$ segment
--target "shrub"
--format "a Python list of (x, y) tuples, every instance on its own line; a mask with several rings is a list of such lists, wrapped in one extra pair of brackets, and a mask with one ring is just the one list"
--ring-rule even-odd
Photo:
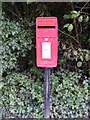
[(33, 39), (32, 35), (33, 37), (32, 30), (30, 28), (30, 24), (26, 21), (22, 20), (19, 22), (12, 20), (12, 21), (9, 19), (4, 15), (2, 17), (2, 27), (1, 25), (2, 33), (2, 44), (1, 48), (2, 58), (2, 74), (3, 72), (4, 71), (11, 70), (16, 68), (17, 63), (17, 59), (20, 57), (26, 57), (27, 53), (28, 50), (29, 52), (32, 48), (32, 37)]
[(64, 71), (60, 72), (58, 71), (55, 76), (53, 73), (51, 76), (51, 96), (50, 100), (51, 104), (51, 116), (54, 117), (54, 116), (66, 118), (70, 118), (85, 117), (87, 115), (88, 109), (87, 105), (88, 99), (88, 80), (86, 76), (85, 75), (83, 79), (82, 77), (82, 73), (70, 72), (62, 72)]
[[(29, 78), (25, 75), (18, 73), (8, 73), (7, 77), (0, 80), (0, 89), (2, 89), (2, 96), (0, 105), (0, 109), (5, 112), (0, 112), (4, 114), (4, 116), (10, 117), (17, 117), (15, 116), (26, 118), (43, 118), (44, 116), (44, 82), (41, 78), (37, 77), (39, 78), (36, 80), (32, 80), (33, 76)], [(82, 73), (69, 72), (59, 71), (59, 72), (51, 74), (50, 93), (50, 114), (51, 118), (55, 117), (64, 118), (71, 118), (76, 117), (74, 118), (81, 117), (87, 117), (88, 111), (88, 105), (87, 107), (88, 99), (88, 79), (86, 76), (82, 77)]]

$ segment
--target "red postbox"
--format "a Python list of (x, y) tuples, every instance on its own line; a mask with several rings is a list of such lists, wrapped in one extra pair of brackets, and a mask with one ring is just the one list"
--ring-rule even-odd
[(57, 46), (58, 37), (57, 22), (57, 18), (55, 17), (37, 17), (36, 20), (36, 52), (37, 66), (40, 67), (44, 67), (48, 68), (47, 67), (51, 68), (52, 67), (56, 67), (57, 65), (57, 52), (58, 44)]

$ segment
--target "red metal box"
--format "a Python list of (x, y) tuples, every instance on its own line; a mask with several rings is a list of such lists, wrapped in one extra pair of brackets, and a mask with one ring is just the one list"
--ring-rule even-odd
[(37, 66), (40, 67), (47, 67), (51, 68), (52, 67), (56, 67), (57, 65), (57, 58), (58, 42), (58, 37), (57, 18), (55, 17), (37, 17), (36, 20), (36, 54)]

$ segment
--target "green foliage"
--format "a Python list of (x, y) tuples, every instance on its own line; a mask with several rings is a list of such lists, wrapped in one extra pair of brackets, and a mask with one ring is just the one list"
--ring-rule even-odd
[(81, 16), (78, 18), (79, 22), (82, 22), (83, 18), (83, 16)]
[(85, 57), (86, 61), (89, 61), (90, 57), (89, 54), (86, 54)]
[(78, 11), (71, 11), (70, 14), (66, 15), (63, 16), (64, 19), (73, 19), (77, 18), (80, 14), (80, 11), (76, 12)]
[[(6, 71), (8, 69), (12, 69), (16, 67), (16, 63), (19, 56), (26, 57), (27, 53), (27, 51), (31, 50), (32, 46), (32, 35), (33, 37), (32, 30), (30, 29), (30, 25), (28, 25), (28, 22), (24, 22), (26, 21), (19, 23), (21, 22), (11, 21), (3, 15), (2, 18), (3, 22), (2, 23), (2, 27), (1, 27), (3, 35), (2, 33), (2, 44), (1, 48), (2, 58), (2, 71)], [(27, 30), (26, 27), (27, 26), (29, 27)]]
[(77, 118), (78, 116), (83, 117), (81, 116), (85, 117), (86, 112), (87, 114), (88, 109), (86, 105), (86, 104), (88, 101), (88, 80), (86, 76), (80, 84), (79, 81), (81, 78), (81, 74), (79, 73), (71, 72), (71, 73), (66, 72), (66, 73), (60, 71), (59, 73), (59, 71), (55, 74), (57, 75), (53, 74), (51, 76), (51, 95), (50, 102), (51, 104), (50, 109), (51, 113), (50, 113), (52, 117), (56, 116), (60, 118), (62, 117), (65, 118)]
[(82, 66), (82, 62), (77, 62), (77, 66), (80, 67)]
[(80, 15), (80, 11), (77, 12), (77, 11), (74, 12), (73, 10), (71, 13), (71, 19), (75, 19)]
[[(59, 62), (59, 64), (63, 65), (64, 68), (65, 68), (64, 66), (67, 66), (66, 69), (72, 69), (70, 70), (74, 69), (74, 70), (79, 68), (82, 69), (87, 69), (89, 68), (88, 65), (90, 58), (89, 48), (90, 44), (89, 39), (89, 35), (88, 30), (89, 32), (89, 26), (88, 28), (89, 23), (85, 23), (89, 21), (89, 16), (82, 14), (82, 12), (78, 11), (74, 11), (76, 10), (69, 12), (69, 14), (65, 14), (63, 17), (65, 20), (66, 21), (63, 27), (63, 28), (67, 29), (70, 33), (69, 34), (67, 33), (62, 33), (66, 35), (65, 37), (64, 35), (64, 41), (61, 42), (62, 46), (63, 47), (59, 46), (62, 50), (62, 54), (63, 54)], [(60, 49), (59, 54), (61, 51)]]
[(72, 61), (74, 65), (72, 66), (74, 67), (81, 68), (82, 67), (83, 68), (84, 67), (86, 63), (88, 63), (90, 59), (90, 55), (89, 50), (79, 48), (77, 49), (72, 48), (74, 49), (71, 48), (67, 50), (67, 48), (66, 44), (63, 44), (62, 42), (62, 45), (64, 60), (62, 56), (62, 59), (60, 59), (60, 64), (66, 63), (67, 66), (69, 64), (69, 60), (71, 62)]
[(67, 28), (69, 25), (69, 23), (65, 24), (63, 28)]
[(86, 16), (86, 17), (85, 21), (88, 22), (89, 20), (89, 16)]
[[(39, 79), (35, 82), (36, 81), (32, 81), (32, 79), (27, 77), (26, 75), (18, 73), (8, 73), (7, 77), (5, 78), (0, 79), (0, 92), (2, 89), (2, 93), (0, 93), (0, 97), (1, 105), (0, 103), (0, 108), (1, 110), (3, 106), (4, 113), (3, 113), (5, 116), (5, 112), (6, 113), (6, 117), (10, 117), (9, 118), (18, 116), (18, 117), (29, 118), (27, 117), (33, 118), (31, 117), (36, 118), (39, 116), (39, 111), (42, 118), (43, 114), (41, 113), (43, 112), (44, 106), (44, 99), (41, 98), (44, 98), (44, 84), (42, 84), (42, 83)], [(6, 109), (9, 109), (8, 114), (6, 111), (8, 110)], [(0, 117), (2, 113), (1, 111), (0, 115)]]
[[(20, 74), (12, 73), (13, 74), (9, 73), (8, 72), (8, 76), (6, 78), (2, 78), (2, 80), (0, 80), (0, 82), (2, 81), (4, 85), (3, 84), (2, 91), (2, 103), (4, 107), (4, 110), (6, 113), (6, 109), (7, 107), (13, 116), (14, 113), (14, 117), (16, 114), (16, 116), (21, 114), (21, 112), (23, 112), (26, 108), (26, 106), (24, 106), (24, 103), (27, 103), (25, 102), (29, 103), (29, 100), (27, 95), (29, 94), (30, 90), (30, 79), (29, 79), (25, 76)], [(7, 114), (5, 115), (9, 117), (10, 117), (10, 113), (9, 113)], [(26, 94), (26, 98), (25, 96)], [(18, 106), (18, 110), (17, 108)]]
[[(19, 116), (17, 117), (28, 118), (43, 118), (44, 112), (44, 81), (39, 79), (41, 78), (39, 76), (37, 80), (33, 80), (31, 77), (27, 77), (26, 75), (18, 73), (8, 73), (7, 77), (0, 80), (0, 92), (2, 88), (2, 98), (0, 98), (1, 103), (0, 105), (0, 109), (4, 108), (3, 109), (3, 114), (5, 114), (6, 112), (6, 117), (10, 117), (8, 118)], [(88, 80), (86, 76), (85, 75), (82, 81), (80, 81), (82, 78), (82, 72), (77, 73), (73, 72), (64, 72), (62, 68), (61, 70), (54, 74), (54, 73), (51, 74), (50, 91), (50, 115), (52, 119), (55, 115), (55, 117), (64, 118), (73, 118), (73, 116), (76, 117), (85, 117), (86, 114), (88, 109), (86, 105), (88, 101)], [(9, 109), (9, 112), (7, 113), (7, 109)], [(2, 113), (1, 111), (0, 116)]]
[[(66, 20), (70, 19), (68, 20), (72, 19), (70, 20), (78, 19), (79, 24), (80, 23), (83, 21), (83, 17), (80, 12), (81, 11), (76, 12), (78, 11), (71, 11), (70, 14), (67, 14), (62, 17)], [(68, 31), (71, 32), (73, 28), (73, 25), (69, 23), (66, 23), (64, 26), (64, 28), (68, 27)], [(86, 15), (85, 21), (88, 22), (89, 21), (89, 17), (87, 16)], [(70, 24), (70, 25), (69, 26), (69, 24)]]
[(71, 17), (70, 13), (69, 15), (64, 15), (63, 18), (66, 19), (70, 19)]
[(73, 25), (71, 23), (68, 27), (68, 31), (71, 32), (73, 29)]

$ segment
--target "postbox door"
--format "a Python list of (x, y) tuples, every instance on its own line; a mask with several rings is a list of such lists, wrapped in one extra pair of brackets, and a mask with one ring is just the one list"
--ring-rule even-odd
[[(44, 65), (42, 66), (46, 67), (50, 66), (50, 67), (54, 66), (52, 67), (56, 66), (57, 62), (57, 38), (53, 37), (55, 38), (48, 38), (49, 40), (48, 41), (44, 41), (44, 38), (39, 38), (38, 37), (39, 41), (37, 45), (37, 49), (38, 47), (37, 52), (37, 62), (38, 66)], [(55, 41), (56, 38), (56, 43)]]

